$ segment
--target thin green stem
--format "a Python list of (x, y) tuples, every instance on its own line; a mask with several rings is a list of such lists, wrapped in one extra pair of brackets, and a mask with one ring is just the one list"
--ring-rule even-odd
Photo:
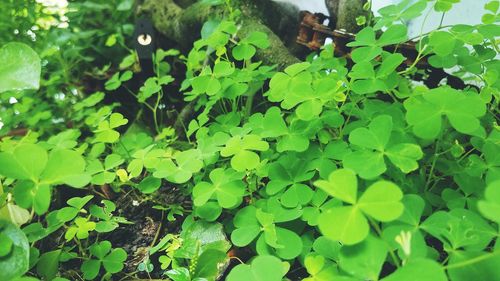
[[(393, 250), (391, 248), (389, 244), (384, 240), (383, 240), (389, 250), (389, 254), (397, 268), (401, 267), (400, 266), (400, 262)], [(370, 218), (368, 218), (370, 223), (379, 237), (382, 237), (382, 231), (377, 223)]]
[(482, 261), (500, 254), (500, 252), (494, 252), (486, 254), (467, 260), (449, 265), (443, 267), (448, 270), (451, 269), (463, 267), (468, 266), (472, 264), (477, 263)]

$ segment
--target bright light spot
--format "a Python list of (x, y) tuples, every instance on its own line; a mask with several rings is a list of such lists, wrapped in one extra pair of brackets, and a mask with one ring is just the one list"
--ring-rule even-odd
[(64, 100), (66, 95), (64, 93), (60, 92), (56, 94), (55, 93), (54, 98), (57, 100), (62, 100), (60, 101)]
[(10, 104), (14, 104), (18, 102), (18, 100), (14, 97), (10, 97), (9, 102)]
[(66, 0), (37, 0), (37, 2), (43, 4), (44, 6), (53, 7), (63, 8), (68, 6), (68, 1)]

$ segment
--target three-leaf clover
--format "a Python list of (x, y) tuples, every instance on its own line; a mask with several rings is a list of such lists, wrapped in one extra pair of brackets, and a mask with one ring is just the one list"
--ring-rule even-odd
[(91, 221), (90, 222), (88, 218), (81, 217), (79, 217), (74, 220), (74, 225), (70, 226), (67, 230), (65, 236), (66, 241), (70, 241), (71, 240), (76, 236), (77, 239), (85, 239), (89, 237), (89, 232), (95, 230), (96, 226), (96, 223)]
[(156, 169), (152, 176), (159, 178), (164, 178), (169, 181), (175, 183), (185, 183), (192, 177), (193, 173), (199, 172), (203, 166), (203, 163), (200, 159), (200, 152), (195, 149), (188, 150), (175, 153), (172, 159), (168, 158), (162, 160), (156, 165)]
[(344, 156), (343, 161), (344, 166), (357, 172), (360, 177), (367, 179), (374, 178), (385, 172), (387, 168), (383, 156), (387, 156), (391, 162), (403, 172), (408, 173), (417, 169), (418, 165), (417, 160), (421, 159), (423, 156), (420, 146), (410, 143), (402, 143), (390, 144), (393, 126), (392, 117), (388, 115), (380, 115), (373, 119), (367, 128), (358, 128), (352, 131), (349, 136), (350, 143), (360, 148)]
[(283, 157), (277, 162), (269, 165), (269, 181), (266, 187), (266, 192), (270, 195), (274, 195), (284, 190), (285, 190), (281, 197), (281, 203), (286, 207), (293, 208), (300, 204), (301, 205), (307, 204), (312, 198), (314, 193), (309, 186), (303, 183), (311, 179), (315, 173), (308, 163), (290, 153), (287, 157)]
[(245, 192), (245, 185), (242, 179), (245, 174), (229, 169), (218, 168), (211, 171), (209, 176), (212, 183), (201, 181), (196, 184), (193, 190), (194, 204), (197, 206), (201, 206), (207, 203), (211, 198), (215, 197), (217, 200), (219, 205), (224, 208), (232, 208), (239, 205), (242, 202), (242, 198)]
[(112, 249), (112, 244), (108, 241), (102, 241), (102, 242), (93, 244), (90, 248), (90, 252), (93, 258), (86, 261), (82, 263), (81, 269), (84, 274), (84, 278), (87, 280), (92, 280), (96, 278), (99, 273), (102, 265), (107, 273), (113, 274), (121, 271), (124, 266), (124, 262), (127, 258), (127, 253), (121, 248)]
[(241, 136), (237, 135), (228, 140), (224, 148), (220, 152), (221, 156), (226, 157), (232, 156), (231, 161), (231, 165), (233, 169), (240, 172), (242, 171), (255, 169), (260, 163), (260, 158), (258, 154), (253, 151), (265, 151), (269, 149), (269, 144), (265, 141), (262, 140), (260, 136), (252, 134)]
[(235, 46), (232, 51), (233, 57), (237, 60), (249, 60), (255, 55), (256, 51), (256, 47), (263, 49), (269, 47), (269, 42), (267, 34), (263, 32), (257, 31), (252, 32)]
[(406, 119), (409, 125), (413, 126), (413, 131), (416, 136), (425, 139), (433, 139), (437, 137), (442, 130), (442, 122), (443, 116), (446, 116), (452, 127), (456, 129), (458, 132), (471, 135), (476, 133), (481, 127), (480, 123), (478, 118), (484, 115), (486, 111), (486, 107), (484, 102), (477, 94), (469, 92), (461, 92), (448, 87), (441, 87), (424, 92), (421, 96), (412, 97), (403, 102), (407, 111), (406, 115)]
[(238, 211), (233, 221), (236, 228), (231, 234), (231, 239), (234, 245), (241, 247), (248, 245), (261, 233), (263, 233), (267, 244), (276, 248), (280, 246), (277, 243), (276, 228), (273, 215), (262, 211), (254, 206), (250, 205)]
[(92, 174), (92, 178), (91, 182), (92, 184), (101, 185), (113, 182), (116, 177), (116, 173), (108, 171), (115, 168), (123, 163), (124, 159), (120, 155), (116, 154), (110, 154), (106, 156), (104, 161), (104, 165), (97, 159), (91, 160), (87, 168), (88, 173)]
[(115, 90), (119, 88), (122, 84), (122, 83), (127, 81), (131, 79), (133, 75), (133, 71), (128, 70), (122, 73), (118, 72), (113, 75), (105, 84), (105, 89), (109, 91)]
[(117, 128), (128, 123), (128, 119), (124, 118), (122, 114), (118, 113), (112, 113), (109, 118), (109, 120), (105, 120), (100, 122), (95, 132), (95, 138), (94, 142), (113, 143), (119, 140), (120, 135), (119, 131), (114, 130)]
[(319, 217), (319, 227), (324, 236), (342, 243), (348, 245), (356, 244), (364, 240), (369, 235), (369, 226), (367, 216), (379, 221), (386, 222), (396, 219), (402, 214), (404, 207), (400, 201), (404, 195), (396, 184), (388, 181), (378, 181), (369, 186), (362, 195), (358, 198), (357, 194), (358, 188), (356, 175), (352, 170), (346, 169), (340, 169), (331, 173), (328, 180), (318, 180), (313, 184), (333, 197), (351, 205), (345, 206), (337, 206), (326, 209)]
[(82, 156), (75, 151), (66, 149), (57, 149), (53, 150), (49, 153), (42, 146), (35, 144), (22, 144), (13, 149), (12, 151), (0, 153), (0, 175), (19, 180), (14, 187), (13, 194), (15, 199), (19, 206), (26, 208), (33, 207), (37, 214), (41, 214), (47, 211), (49, 207), (51, 199), (51, 186), (55, 185), (64, 184), (74, 187), (84, 187), (90, 180), (90, 176), (84, 172), (86, 164)]

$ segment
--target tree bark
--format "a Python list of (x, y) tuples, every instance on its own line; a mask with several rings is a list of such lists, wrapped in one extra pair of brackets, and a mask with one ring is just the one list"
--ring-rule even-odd
[(326, 5), (333, 23), (331, 26), (338, 30), (343, 29), (351, 33), (355, 33), (359, 31), (361, 27), (357, 25), (356, 17), (361, 16), (367, 16), (368, 12), (363, 9), (363, 5), (368, 1), (366, 0), (325, 0)]

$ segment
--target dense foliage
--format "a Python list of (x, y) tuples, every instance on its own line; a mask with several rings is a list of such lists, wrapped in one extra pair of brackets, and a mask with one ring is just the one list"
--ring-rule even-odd
[[(500, 65), (498, 59), (499, 1), (487, 3), (481, 25), (440, 26), (415, 38), (418, 56), (410, 62), (396, 46), (408, 40), (406, 22), (425, 13), (447, 13), (458, 0), (406, 1), (380, 9), (379, 16), (358, 21), (366, 25), (354, 38), (350, 58), (335, 57), (332, 45), (281, 71), (256, 61), (256, 50), (269, 47), (266, 33), (257, 32), (238, 38), (238, 14), (227, 1), (203, 1), (208, 5), (228, 5), (227, 19), (206, 22), (200, 38), (188, 53), (158, 49), (153, 56), (154, 75), (141, 82), (139, 60), (125, 43), (132, 34), (132, 1), (73, 1), (64, 14), (54, 12), (33, 1), (25, 1), (25, 9), (7, 0), (8, 9), (1, 9), (2, 30), (10, 30), (4, 12), (15, 18), (12, 24), (33, 31), (2, 32), (0, 84), (0, 280), (114, 280), (159, 277), (177, 281), (230, 280), (284, 280), (423, 280), (500, 280), (500, 228), (500, 146), (499, 113)], [(465, 89), (454, 89), (443, 82), (432, 90), (413, 79), (426, 73), (419, 67), (422, 63), (444, 69), (467, 82)], [(154, 227), (144, 226), (141, 233), (153, 232), (149, 246), (132, 248), (124, 230), (138, 222), (133, 212), (146, 216)], [(183, 125), (184, 133), (177, 134), (172, 119), (183, 100), (197, 112)]]

